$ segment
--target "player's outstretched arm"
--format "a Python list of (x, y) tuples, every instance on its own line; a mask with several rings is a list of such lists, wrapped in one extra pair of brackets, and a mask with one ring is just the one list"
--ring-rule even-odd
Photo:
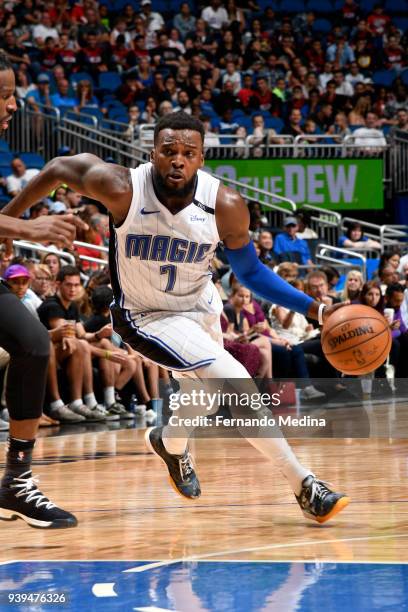
[(69, 157), (60, 157), (52, 159), (9, 204), (2, 210), (3, 214), (14, 217), (19, 217), (24, 211), (43, 198), (47, 196), (61, 184), (66, 184), (71, 188), (88, 197), (102, 202), (113, 215), (115, 222), (119, 223), (125, 218), (131, 201), (132, 193), (132, 188), (128, 169), (114, 164), (105, 163), (99, 158), (93, 155), (85, 153)]
[[(243, 198), (234, 190), (224, 187), (220, 187), (217, 198), (216, 209), (216, 218), (219, 235), (225, 246), (225, 251), (234, 273), (242, 284), (255, 293), (267, 300), (317, 320), (320, 304), (302, 292), (297, 290), (266, 266), (259, 260), (248, 232), (249, 228), (249, 213)], [(327, 317), (336, 307), (326, 307), (323, 318)]]

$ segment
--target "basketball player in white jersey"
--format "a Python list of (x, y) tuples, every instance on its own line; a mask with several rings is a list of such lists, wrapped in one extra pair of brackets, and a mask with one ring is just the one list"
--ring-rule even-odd
[[(131, 169), (104, 162), (90, 153), (53, 159), (5, 209), (6, 214), (17, 216), (63, 183), (84, 195), (102, 202), (110, 212), (112, 220), (110, 263), (115, 302), (111, 312), (114, 328), (132, 348), (156, 363), (174, 372), (197, 379), (239, 379), (257, 391), (246, 370), (223, 347), (219, 318), (222, 303), (211, 280), (210, 265), (217, 244), (222, 241), (234, 273), (245, 286), (264, 298), (321, 321), (336, 308), (325, 307), (289, 285), (260, 262), (248, 235), (249, 215), (246, 205), (239, 193), (220, 184), (219, 180), (202, 171), (204, 131), (200, 121), (182, 112), (164, 116), (155, 127), (154, 144), (150, 162)], [(348, 497), (332, 491), (308, 469), (301, 465), (284, 438), (265, 431), (247, 440), (272, 460), (286, 477), (304, 514), (321, 524), (348, 505)], [(201, 488), (188, 450), (188, 430), (181, 426), (175, 434), (168, 425), (148, 430), (147, 435), (149, 446), (166, 463), (172, 482), (179, 493), (188, 498), (198, 498)]]

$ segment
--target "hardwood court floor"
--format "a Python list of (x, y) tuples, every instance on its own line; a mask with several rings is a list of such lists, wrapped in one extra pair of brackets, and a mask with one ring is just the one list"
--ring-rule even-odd
[[(165, 560), (174, 559), (225, 560), (315, 560), (408, 562), (408, 441), (401, 439), (322, 439), (293, 440), (292, 444), (304, 464), (311, 466), (317, 474), (351, 496), (352, 504), (327, 525), (320, 526), (304, 518), (288, 486), (282, 476), (274, 471), (272, 464), (242, 439), (199, 439), (192, 443), (203, 493), (199, 500), (190, 502), (178, 496), (168, 484), (167, 473), (161, 461), (146, 451), (143, 439), (144, 430), (124, 429), (38, 439), (35, 456), (39, 463), (33, 470), (41, 479), (40, 486), (51, 499), (76, 514), (80, 522), (77, 529), (47, 531), (32, 529), (20, 521), (0, 522), (1, 545), (0, 562), (15, 560)], [(382, 414), (388, 414), (388, 407), (381, 407)]]

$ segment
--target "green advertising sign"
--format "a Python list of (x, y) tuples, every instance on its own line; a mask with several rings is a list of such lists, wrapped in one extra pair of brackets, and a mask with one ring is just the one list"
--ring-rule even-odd
[(217, 174), (290, 198), (298, 204), (306, 203), (333, 210), (371, 209), (382, 209), (384, 204), (382, 178), (383, 174), (383, 163), (381, 159), (319, 160), (278, 159), (266, 160), (255, 160), (206, 160), (206, 166)]

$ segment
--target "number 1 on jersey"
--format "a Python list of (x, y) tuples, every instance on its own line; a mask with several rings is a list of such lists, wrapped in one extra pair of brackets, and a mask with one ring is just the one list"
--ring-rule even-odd
[(170, 264), (168, 265), (164, 265), (160, 267), (160, 273), (161, 275), (166, 274), (168, 274), (167, 286), (166, 287), (165, 292), (170, 292), (173, 290), (176, 280), (177, 271), (177, 267), (174, 265)]

